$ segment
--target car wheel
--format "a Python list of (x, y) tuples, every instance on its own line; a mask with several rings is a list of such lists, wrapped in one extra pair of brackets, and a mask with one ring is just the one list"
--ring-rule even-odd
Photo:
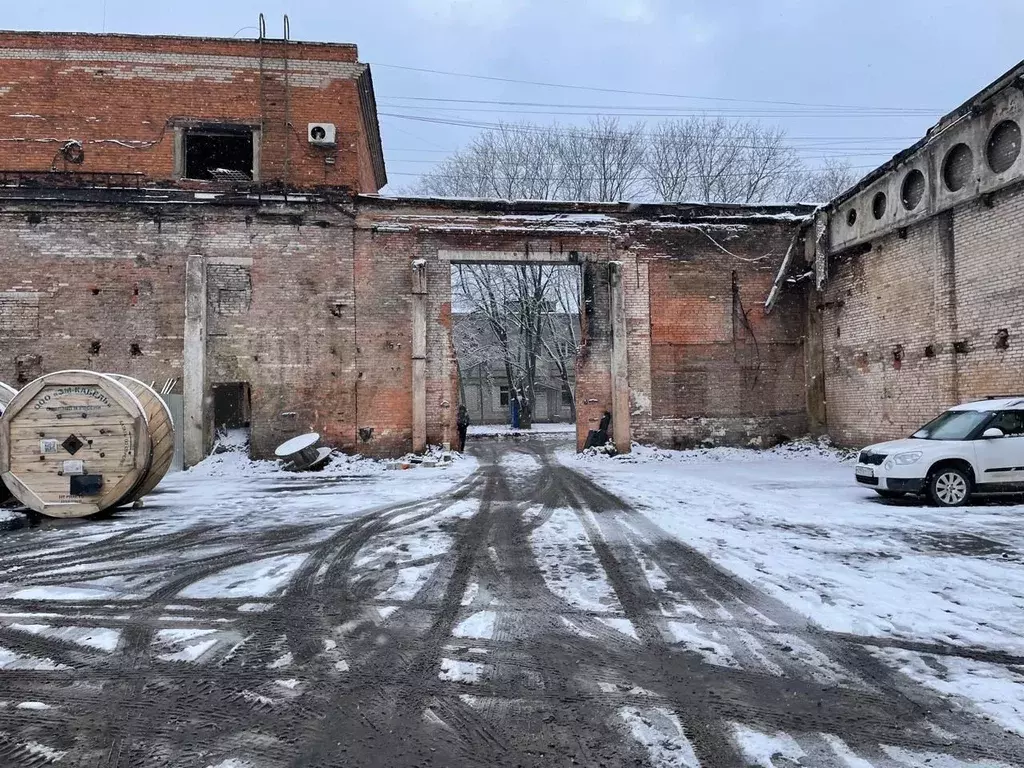
[(963, 470), (953, 467), (945, 467), (936, 471), (931, 477), (928, 484), (928, 495), (931, 501), (938, 506), (945, 507), (954, 507), (963, 505), (969, 500), (971, 489), (971, 480)]
[(876, 493), (881, 497), (885, 499), (896, 499), (903, 498), (907, 493), (899, 491), (884, 490), (880, 490), (876, 489)]

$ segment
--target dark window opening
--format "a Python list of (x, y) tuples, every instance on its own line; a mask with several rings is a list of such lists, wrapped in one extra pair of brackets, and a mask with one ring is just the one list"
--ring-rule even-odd
[(934, 358), (936, 353), (935, 354), (935, 349), (933, 345), (927, 345), (924, 350), (924, 356), (927, 358)]
[(501, 406), (505, 407), (509, 406), (510, 400), (510, 396), (509, 387), (505, 386), (499, 387), (499, 401)]
[(250, 391), (248, 382), (218, 384), (213, 386), (213, 411), (215, 428), (219, 431), (245, 428), (249, 428), (250, 414)]
[(996, 349), (1001, 350), (1005, 350), (1009, 348), (1009, 333), (1008, 329), (998, 329), (996, 336)]
[(563, 388), (561, 394), (561, 401), (563, 406), (570, 406), (573, 401), (573, 396), (571, 391), (567, 388)]
[(245, 182), (254, 179), (253, 156), (253, 133), (251, 129), (243, 128), (238, 130), (190, 130), (184, 135), (185, 173), (186, 178), (200, 180), (228, 181)]

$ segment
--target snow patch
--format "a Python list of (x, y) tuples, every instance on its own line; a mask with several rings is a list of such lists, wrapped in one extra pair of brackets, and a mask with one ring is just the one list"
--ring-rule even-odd
[(600, 612), (621, 612), (621, 607), (606, 577), (582, 524), (573, 510), (565, 508), (555, 509), (547, 521), (533, 530), (529, 536), (539, 567), (550, 590), (574, 606), (584, 610)]
[(385, 591), (379, 594), (377, 598), (385, 600), (407, 601), (412, 599), (422, 588), (426, 584), (436, 567), (436, 562), (424, 565), (407, 567), (399, 569), (395, 583)]
[(739, 723), (732, 723), (733, 737), (736, 744), (749, 766), (758, 766), (762, 768), (782, 768), (772, 761), (775, 757), (781, 757), (800, 764), (799, 760), (807, 755), (794, 738), (783, 732), (776, 732), (773, 736), (749, 728)]
[(651, 765), (661, 768), (701, 768), (697, 758), (692, 745), (685, 736), (682, 725), (674, 713), (664, 708), (648, 708), (626, 707), (619, 710), (619, 715), (627, 725), (633, 738), (644, 747), (650, 758)]
[(65, 627), (55, 627), (43, 624), (11, 624), (10, 628), (19, 631), (81, 645), (99, 650), (110, 652), (115, 650), (120, 638), (120, 631), (106, 628), (69, 626)]
[(293, 554), (267, 558), (227, 569), (190, 585), (179, 594), (185, 598), (241, 597), (266, 597), (282, 588), (307, 558), (307, 554)]
[(629, 619), (614, 617), (609, 618), (599, 617), (598, 621), (615, 630), (635, 640), (638, 639), (634, 626)]
[(739, 663), (730, 649), (722, 640), (721, 634), (718, 630), (712, 629), (704, 630), (693, 624), (680, 621), (667, 621), (666, 625), (672, 637), (672, 642), (682, 644), (686, 650), (697, 653), (709, 664), (722, 667), (739, 668)]
[(874, 655), (897, 669), (911, 679), (949, 697), (959, 697), (972, 703), (981, 713), (1007, 730), (1024, 736), (1024, 675), (1002, 665), (949, 656), (935, 656), (894, 648), (869, 648)]
[(439, 678), (444, 681), (473, 683), (479, 681), (485, 671), (485, 664), (442, 658)]
[(16, 653), (0, 646), (0, 670), (18, 670), (47, 671), (68, 670), (68, 666), (47, 659), (28, 656)]
[(491, 639), (494, 633), (496, 618), (496, 611), (480, 611), (473, 614), (458, 624), (453, 631), (453, 636), (458, 637), (480, 639)]

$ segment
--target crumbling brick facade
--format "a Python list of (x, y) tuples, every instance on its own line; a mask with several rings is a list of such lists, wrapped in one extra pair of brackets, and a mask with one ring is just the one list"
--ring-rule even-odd
[[(451, 265), (454, 259), (522, 258), (577, 265), (584, 272), (584, 349), (578, 364), (579, 437), (594, 428), (611, 403), (609, 262), (620, 263), (626, 308), (631, 422), (635, 439), (675, 446), (700, 441), (758, 443), (802, 431), (802, 352), (798, 300), (766, 320), (758, 302), (799, 222), (773, 211), (731, 211), (686, 207), (407, 201), (362, 197), (343, 203), (310, 197), (298, 202), (252, 197), (245, 203), (207, 201), (190, 192), (78, 190), (58, 200), (21, 189), (6, 191), (0, 203), (0, 301), (18, 307), (0, 329), (0, 379), (20, 384), (39, 373), (74, 367), (125, 373), (147, 381), (187, 377), (185, 343), (186, 264), (199, 253), (204, 267), (205, 305), (203, 347), (205, 391), (225, 383), (247, 383), (250, 394), (253, 454), (266, 457), (284, 438), (313, 429), (338, 448), (376, 455), (398, 455), (412, 448), (412, 267), (422, 259), (426, 269), (426, 437), (431, 444), (453, 439), (457, 385), (450, 333)], [(716, 222), (725, 212), (739, 220), (726, 226)]]
[[(214, 391), (244, 390), (254, 455), (267, 456), (285, 438), (314, 429), (336, 448), (391, 456), (454, 438), (458, 385), (451, 333), (451, 264), (475, 260), (542, 261), (581, 269), (583, 347), (576, 366), (579, 444), (610, 409), (619, 442), (635, 439), (679, 446), (704, 441), (760, 444), (803, 431), (802, 306), (798, 291), (788, 293), (776, 315), (766, 318), (759, 303), (808, 208), (494, 202), (384, 199), (371, 196), (386, 182), (370, 74), (352, 46), (292, 42), (3, 32), (0, 39), (0, 379), (20, 385), (50, 370), (82, 368), (128, 374), (149, 382), (177, 381), (184, 398), (186, 460), (204, 455), (216, 420)], [(310, 122), (332, 123), (337, 129), (336, 148), (317, 146), (305, 132)]]
[(837, 258), (822, 300), (828, 427), (834, 440), (854, 446), (906, 436), (950, 405), (991, 395), (1024, 393), (1024, 265), (1020, 252), (1024, 237), (1024, 190), (1016, 188), (967, 204), (875, 242), (870, 252)]
[[(938, 122), (920, 142), (902, 152), (835, 201), (824, 211), (825, 233), (817, 250), (817, 281), (822, 293), (812, 292), (810, 327), (820, 335), (821, 369), (825, 378), (824, 403), (809, 402), (811, 413), (826, 412), (827, 429), (836, 441), (853, 446), (906, 436), (951, 405), (988, 396), (1024, 395), (1024, 293), (1020, 289), (1024, 272), (1024, 159), (1020, 139), (1024, 116), (1024, 96), (1018, 87), (1024, 70), (1022, 63)], [(957, 164), (949, 162), (955, 155), (968, 160)]]
[[(181, 183), (185, 174), (184, 141), (189, 129), (234, 127), (254, 131), (257, 183), (280, 183), (293, 188), (332, 187), (367, 193), (377, 192), (386, 182), (369, 66), (358, 62), (356, 46), (282, 41), (42, 33), (0, 32), (0, 171), (72, 171), (76, 173), (139, 174), (137, 184)], [(335, 148), (312, 146), (305, 132), (310, 122), (334, 123), (338, 129)], [(84, 156), (81, 162), (70, 161), (59, 151), (69, 141), (79, 142)], [(192, 182), (196, 188), (219, 188), (215, 182)]]

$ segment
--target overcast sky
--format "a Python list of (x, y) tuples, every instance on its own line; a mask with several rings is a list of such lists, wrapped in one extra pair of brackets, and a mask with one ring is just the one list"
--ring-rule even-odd
[[(784, 127), (810, 165), (825, 157), (845, 157), (866, 171), (920, 136), (930, 124), (1024, 58), (1024, 0), (555, 0), (262, 0), (177, 0), (171, 3), (141, 3), (136, 0), (48, 0), (36, 3), (1, 0), (0, 27), (15, 29), (253, 37), (258, 12), (266, 13), (269, 36), (280, 36), (282, 15), (289, 14), (292, 39), (356, 43), (362, 60), (372, 64), (391, 188), (407, 186), (447, 152), (465, 143), (478, 128), (446, 123), (492, 123), (502, 120), (586, 122), (586, 113), (638, 113), (650, 124), (662, 115), (696, 112), (750, 117)], [(414, 71), (402, 67), (629, 92), (617, 93), (541, 86)], [(524, 101), (538, 106), (479, 103)]]

